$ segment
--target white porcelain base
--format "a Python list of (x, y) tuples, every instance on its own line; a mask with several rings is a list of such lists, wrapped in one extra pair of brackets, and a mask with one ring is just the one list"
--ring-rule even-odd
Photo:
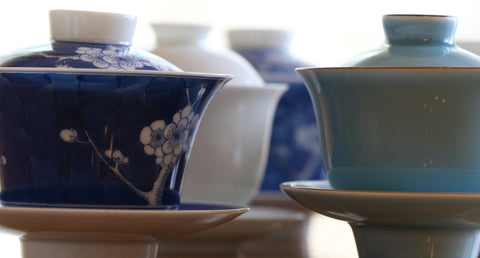
[(477, 258), (480, 246), (480, 193), (439, 193), (405, 192), (361, 191), (331, 189), (327, 181), (299, 181), (282, 183), (281, 187), (285, 194), (311, 210), (332, 218), (347, 221), (350, 225), (354, 234), (358, 252), (360, 258), (379, 257), (396, 257), (463, 258)]
[(73, 232), (34, 232), (26, 235), (21, 238), (22, 258), (48, 258), (57, 257), (80, 258), (90, 257), (113, 258), (129, 258), (133, 257), (144, 258), (155, 258), (157, 254), (158, 244), (158, 240), (152, 236), (136, 234), (88, 233)]
[(266, 206), (252, 205), (250, 211), (231, 221), (225, 223), (217, 227), (190, 235), (160, 241), (159, 248), (159, 256), (173, 256), (171, 255), (189, 257), (201, 255), (209, 256), (226, 255), (234, 256), (239, 253), (242, 244), (251, 240), (262, 238), (272, 234), (278, 234), (285, 229), (296, 225), (301, 226), (307, 218), (305, 214), (297, 210), (278, 207), (270, 207)]
[(424, 227), (386, 226), (366, 225), (351, 223), (357, 246), (358, 253), (360, 258), (377, 257), (402, 258), (409, 257), (426, 257), (445, 258), (458, 257), (473, 258), (477, 257), (479, 251), (480, 237), (480, 230), (473, 228), (433, 227)]

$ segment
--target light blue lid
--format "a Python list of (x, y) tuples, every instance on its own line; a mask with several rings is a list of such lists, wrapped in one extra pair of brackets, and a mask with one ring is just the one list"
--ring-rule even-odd
[(455, 45), (454, 41), (455, 33), (457, 26), (457, 18), (452, 16), (430, 15), (385, 15), (383, 18), (383, 25), (386, 39), (383, 45), (379, 48), (364, 53), (347, 61), (343, 66), (409, 66), (413, 67), (417, 66), (466, 67), (472, 67), (480, 66), (480, 57), (474, 54), (464, 50)]

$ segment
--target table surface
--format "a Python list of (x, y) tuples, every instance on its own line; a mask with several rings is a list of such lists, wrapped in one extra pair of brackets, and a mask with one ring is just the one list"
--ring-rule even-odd
[[(358, 257), (352, 231), (347, 223), (329, 218), (315, 213), (305, 211), (307, 215), (305, 220), (274, 232), (261, 238), (243, 241), (236, 248), (236, 253), (215, 253), (214, 251), (193, 256), (190, 253), (188, 257), (204, 257), (227, 258), (240, 257), (244, 258), (273, 257), (338, 258), (356, 258)], [(0, 234), (0, 247), (3, 253), (1, 257), (12, 258), (21, 258), (20, 242), (17, 236), (5, 234)], [(177, 254), (164, 254), (160, 253), (158, 257), (185, 257), (185, 255)]]

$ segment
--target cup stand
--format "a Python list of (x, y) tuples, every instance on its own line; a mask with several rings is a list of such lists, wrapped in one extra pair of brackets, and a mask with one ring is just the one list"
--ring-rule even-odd
[(474, 258), (478, 257), (480, 242), (480, 228), (476, 226), (469, 227), (461, 226), (456, 227), (451, 225), (434, 225), (430, 226), (418, 225), (402, 225), (388, 224), (372, 225), (356, 222), (349, 222), (354, 234), (358, 252), (359, 258), (378, 257), (400, 258), (409, 257), (462, 258)]
[(31, 232), (20, 238), (21, 242), (22, 258), (42, 258), (61, 257), (78, 258), (91, 257), (114, 258), (125, 258), (129, 257), (144, 258), (155, 258), (157, 254), (158, 244), (158, 240), (152, 236), (139, 234), (103, 233), (62, 232)]
[[(357, 222), (350, 222), (355, 237), (359, 258), (379, 257), (400, 258), (408, 257), (463, 258), (476, 258), (478, 254), (480, 245), (480, 229), (476, 227), (452, 226), (440, 226), (400, 225), (388, 224), (374, 225)], [(140, 234), (105, 233), (69, 232), (30, 232), (20, 238), (23, 258), (42, 258), (61, 257), (78, 258), (91, 257), (114, 258), (157, 258), (158, 240), (152, 236)]]
[(382, 257), (395, 258), (399, 257), (432, 258), (477, 258), (480, 250), (480, 210), (478, 206), (480, 202), (480, 193), (459, 193), (441, 192), (437, 193), (425, 192), (388, 192), (341, 190), (334, 190), (325, 179), (325, 181), (296, 181), (283, 183), (280, 187), (285, 194), (311, 210), (331, 218), (348, 222), (351, 226), (357, 247), (359, 258)]
[(0, 230), (20, 237), (22, 258), (50, 258), (54, 257), (71, 258), (97, 257), (102, 258), (157, 258), (160, 240), (200, 232), (220, 225), (235, 218), (248, 211), (248, 207), (216, 204), (199, 203), (194, 205), (186, 204), (180, 210), (150, 210), (140, 211), (134, 210), (68, 209), (17, 207), (0, 207)]

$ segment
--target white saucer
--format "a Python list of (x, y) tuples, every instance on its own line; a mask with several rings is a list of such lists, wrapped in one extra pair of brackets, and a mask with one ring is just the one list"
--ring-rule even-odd
[(215, 204), (182, 204), (179, 210), (132, 210), (114, 209), (110, 210), (98, 209), (41, 208), (19, 207), (0, 207), (0, 225), (2, 229), (21, 233), (45, 231), (67, 232), (100, 232), (144, 234), (154, 236), (158, 238), (165, 238), (187, 234), (204, 230), (216, 226), (232, 219), (246, 212), (249, 208), (236, 206)]
[(366, 191), (332, 189), (327, 181), (297, 181), (282, 183), (281, 188), (284, 193), (309, 209), (329, 217), (349, 222), (353, 231), (360, 257), (431, 257), (438, 258), (442, 257), (471, 258), (477, 257), (480, 245), (480, 193), (406, 192)]
[(307, 217), (304, 213), (297, 210), (283, 208), (255, 205), (250, 207), (250, 211), (242, 215), (217, 227), (193, 234), (176, 238), (172, 238), (159, 242), (159, 255), (172, 255), (189, 257), (195, 254), (208, 254), (215, 255), (231, 253), (232, 254), (237, 252), (240, 245), (246, 241), (258, 239), (276, 233), (295, 223), (301, 224)]
[(402, 192), (370, 191), (342, 190), (332, 189), (328, 181), (304, 181), (286, 182), (281, 185), (282, 191), (301, 204), (314, 211), (333, 218), (351, 222), (406, 223), (422, 223), (422, 225), (439, 223), (443, 225), (447, 222), (467, 226), (476, 225), (480, 226), (480, 193), (452, 193), (430, 192)]
[(293, 223), (303, 221), (306, 215), (298, 211), (280, 208), (256, 206), (251, 206), (250, 211), (242, 215), (237, 218), (222, 225), (208, 230), (182, 237), (182, 239), (187, 239), (197, 241), (241, 241), (261, 237), (273, 233), (278, 230), (280, 230)]
[(39, 208), (23, 207), (0, 207), (0, 230), (9, 233), (13, 233), (21, 236), (22, 244), (22, 254), (24, 258), (62, 257), (71, 258), (96, 256), (104, 258), (113, 257), (152, 257), (157, 254), (158, 240), (194, 233), (214, 227), (226, 222), (246, 212), (249, 208), (229, 205), (211, 204), (182, 204), (179, 210), (132, 210), (114, 209), (110, 210), (100, 209)]

